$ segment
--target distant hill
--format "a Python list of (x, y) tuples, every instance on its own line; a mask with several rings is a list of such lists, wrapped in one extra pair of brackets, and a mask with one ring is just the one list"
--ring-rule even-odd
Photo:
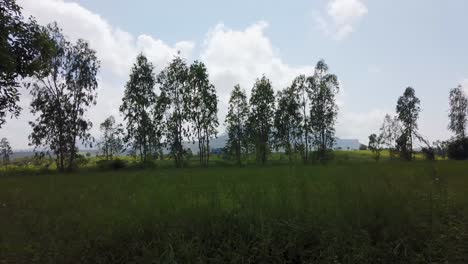
[(360, 144), (359, 140), (355, 139), (341, 139), (337, 138), (335, 143), (333, 147), (336, 151), (336, 149), (349, 150), (359, 150)]
[[(359, 150), (360, 145), (361, 143), (356, 139), (341, 139), (337, 138), (335, 143), (332, 149), (351, 150)], [(210, 140), (210, 149), (218, 149), (223, 148), (226, 144), (228, 137), (226, 134), (223, 134), (214, 139)], [(12, 159), (14, 159), (34, 156), (34, 150), (18, 150), (13, 152)], [(198, 142), (192, 143), (194, 142), (184, 142), (184, 148), (190, 148), (193, 153), (198, 153)], [(98, 154), (98, 150), (94, 149), (84, 149), (79, 151), (82, 153), (91, 153), (94, 157), (94, 155)], [(163, 153), (170, 153), (167, 149)]]
[[(333, 149), (349, 150), (359, 150), (360, 144), (359, 140), (355, 139), (343, 139), (337, 138), (335, 143), (333, 147)], [(210, 141), (210, 148), (212, 149), (223, 148), (226, 144), (228, 137), (226, 134), (223, 134), (217, 137), (217, 138)], [(185, 142), (184, 144), (184, 148), (189, 148), (191, 149), (193, 153), (198, 153), (198, 143), (193, 144), (192, 142)]]

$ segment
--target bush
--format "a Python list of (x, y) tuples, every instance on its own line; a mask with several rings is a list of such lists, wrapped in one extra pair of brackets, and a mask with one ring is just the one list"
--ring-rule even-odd
[(127, 162), (124, 160), (118, 159), (114, 159), (116, 160), (100, 160), (96, 163), (98, 168), (108, 170), (115, 170), (122, 169), (126, 167), (127, 167)]
[(457, 139), (450, 142), (449, 142), (447, 150), (449, 159), (460, 160), (464, 160), (468, 159), (468, 138), (465, 138), (461, 139)]

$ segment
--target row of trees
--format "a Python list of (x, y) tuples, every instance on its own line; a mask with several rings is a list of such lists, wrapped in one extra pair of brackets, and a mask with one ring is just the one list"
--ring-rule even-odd
[[(196, 61), (189, 66), (178, 56), (156, 76), (153, 66), (144, 55), (140, 53), (133, 67), (125, 91), (120, 110), (126, 122), (126, 135), (124, 140), (143, 162), (162, 155), (162, 150), (165, 146), (178, 167), (183, 165), (187, 152), (183, 145), (184, 139), (198, 143), (198, 156), (201, 166), (207, 166), (210, 152), (210, 140), (216, 136), (218, 101), (215, 88), (209, 81), (207, 70), (203, 63)], [(232, 92), (225, 122), (229, 139), (226, 150), (240, 164), (243, 158), (250, 153), (255, 154), (258, 162), (264, 164), (273, 148), (286, 150), (291, 160), (294, 153), (300, 152), (304, 161), (309, 160), (309, 152), (313, 149), (317, 151), (317, 155), (320, 160), (325, 160), (328, 152), (334, 141), (334, 126), (338, 110), (335, 101), (335, 96), (339, 89), (336, 75), (328, 74), (328, 67), (324, 61), (319, 61), (313, 75), (308, 77), (302, 75), (297, 77), (290, 86), (275, 95), (270, 80), (264, 76), (256, 81), (251, 92), (251, 97), (248, 102), (246, 92), (237, 85)], [(105, 129), (105, 146), (112, 145), (109, 141), (121, 133), (114, 129), (114, 136), (107, 136), (109, 129)], [(155, 92), (155, 85), (159, 85), (160, 95)]]
[[(218, 101), (215, 88), (209, 81), (207, 70), (203, 63), (196, 61), (189, 66), (180, 57), (176, 57), (169, 65), (155, 77), (154, 67), (143, 54), (140, 54), (131, 71), (130, 78), (126, 85), (125, 91), (120, 110), (124, 117), (127, 132), (125, 140), (140, 157), (141, 161), (145, 162), (150, 158), (157, 158), (162, 152), (163, 147), (168, 147), (177, 167), (181, 167), (187, 155), (187, 151), (183, 146), (184, 139), (188, 139), (194, 142), (198, 142), (200, 165), (207, 166), (209, 159), (210, 147), (209, 149), (210, 140), (216, 136)], [(160, 94), (155, 94), (155, 84), (159, 84)]]
[(257, 162), (266, 163), (268, 153), (274, 148), (284, 150), (291, 161), (294, 154), (299, 153), (305, 163), (310, 159), (310, 151), (315, 150), (317, 154), (317, 159), (323, 161), (327, 159), (328, 150), (333, 146), (334, 140), (335, 125), (338, 109), (334, 98), (340, 89), (336, 75), (329, 73), (327, 64), (323, 61), (319, 61), (312, 76), (301, 75), (295, 78), (290, 86), (280, 91), (275, 95), (270, 81), (264, 76), (256, 81), (252, 89), (249, 102), (246, 93), (239, 85), (235, 86), (229, 101), (229, 110), (225, 120), (228, 136), (228, 143), (226, 149), (235, 159), (240, 164), (243, 158), (252, 152), (256, 154)]

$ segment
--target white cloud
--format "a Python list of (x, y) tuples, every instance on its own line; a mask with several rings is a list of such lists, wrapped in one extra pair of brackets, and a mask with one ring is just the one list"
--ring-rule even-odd
[(137, 54), (142, 51), (149, 56), (152, 61), (158, 64), (170, 60), (179, 48), (184, 56), (190, 56), (192, 50), (194, 46), (193, 42), (184, 41), (177, 43), (172, 47), (160, 40), (147, 35), (141, 35), (135, 38), (133, 35), (118, 28), (111, 26), (108, 22), (98, 15), (73, 2), (65, 2), (61, 0), (20, 0), (19, 3), (23, 8), (24, 15), (34, 15), (41, 24), (47, 24), (56, 20), (64, 32), (71, 40), (75, 40), (79, 38), (84, 38), (90, 43), (91, 47), (97, 51), (97, 54), (102, 63), (102, 68), (111, 73), (121, 76), (126, 76), (129, 70), (129, 66), (133, 63)]
[(324, 15), (315, 15), (316, 22), (319, 27), (325, 34), (333, 36), (335, 39), (339, 40), (343, 39), (353, 32), (357, 23), (358, 23), (362, 17), (368, 13), (368, 9), (362, 0), (329, 0), (326, 10), (326, 18), (324, 18)]
[(259, 22), (250, 26), (243, 30), (234, 30), (229, 28), (222, 24), (219, 24), (209, 31), (206, 36), (200, 58), (207, 66), (211, 80), (216, 87), (220, 98), (220, 103), (219, 107), (220, 111), (219, 117), (222, 124), (227, 110), (227, 104), (230, 92), (236, 83), (249, 92), (256, 79), (264, 75), (272, 81), (273, 89), (278, 90), (284, 88), (291, 83), (294, 77), (300, 74), (312, 74), (314, 67), (310, 65), (308, 66), (291, 66), (283, 62), (278, 53), (264, 32), (268, 25), (266, 22)]

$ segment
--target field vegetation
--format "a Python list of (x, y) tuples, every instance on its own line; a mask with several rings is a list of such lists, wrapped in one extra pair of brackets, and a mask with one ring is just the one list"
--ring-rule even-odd
[(129, 161), (128, 167), (120, 170), (101, 169), (89, 167), (70, 174), (59, 174), (55, 172), (18, 173), (0, 178), (0, 260), (6, 263), (302, 263), (463, 263), (468, 261), (468, 183), (466, 175), (468, 163), (460, 161), (429, 161), (417, 160), (412, 162), (392, 161), (384, 158), (375, 163), (371, 152), (364, 151), (343, 151), (337, 153), (334, 161), (326, 165), (289, 165), (287, 156), (276, 154), (269, 164), (260, 167), (252, 163), (240, 167), (220, 159), (212, 158), (210, 168), (198, 168), (195, 156), (191, 168), (175, 169), (171, 161), (162, 161), (152, 167), (138, 168)]

